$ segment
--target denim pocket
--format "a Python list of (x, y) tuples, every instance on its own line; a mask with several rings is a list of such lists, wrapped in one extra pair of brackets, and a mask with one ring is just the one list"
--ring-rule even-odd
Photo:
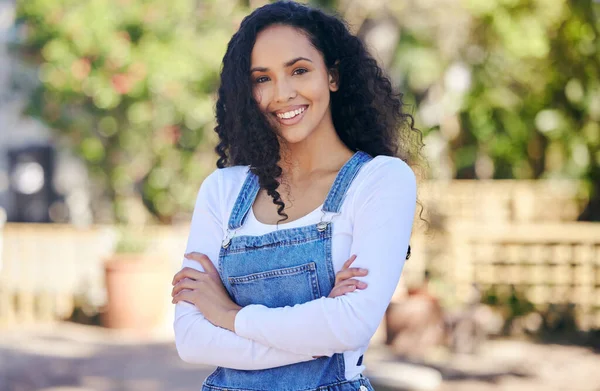
[(242, 276), (230, 277), (228, 278), (234, 298), (238, 305), (243, 306), (254, 304), (261, 304), (271, 308), (290, 306), (303, 303), (317, 299), (321, 296), (317, 276), (317, 270), (315, 261), (297, 266), (277, 269)]

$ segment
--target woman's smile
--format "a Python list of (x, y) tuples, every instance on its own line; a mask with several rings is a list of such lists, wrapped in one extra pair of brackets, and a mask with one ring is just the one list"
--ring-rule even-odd
[(296, 105), (298, 106), (293, 106), (277, 111), (273, 113), (276, 118), (280, 124), (288, 126), (294, 125), (300, 122), (303, 118), (309, 106), (307, 105)]
[(337, 83), (323, 56), (301, 29), (277, 24), (266, 28), (259, 32), (251, 53), (250, 76), (253, 93), (260, 110), (271, 120), (283, 142), (289, 145), (309, 145), (325, 138), (336, 138), (337, 136), (331, 117), (330, 100), (331, 93), (337, 91)]

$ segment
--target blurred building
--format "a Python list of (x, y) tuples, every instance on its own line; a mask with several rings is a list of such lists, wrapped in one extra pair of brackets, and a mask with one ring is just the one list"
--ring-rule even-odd
[(15, 24), (15, 0), (0, 0), (0, 206), (7, 211), (7, 221), (12, 222), (70, 222), (80, 224), (88, 224), (92, 222), (87, 187), (87, 176), (84, 167), (78, 159), (70, 156), (57, 147), (51, 131), (39, 121), (23, 114), (29, 101), (30, 95), (38, 84), (37, 69), (23, 63), (10, 50), (11, 45), (18, 43), (20, 38), (20, 29)]

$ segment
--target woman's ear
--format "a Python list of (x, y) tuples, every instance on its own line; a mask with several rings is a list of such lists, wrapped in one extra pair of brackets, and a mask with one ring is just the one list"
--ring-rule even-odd
[(339, 74), (338, 67), (339, 61), (340, 60), (336, 61), (333, 68), (329, 69), (329, 88), (331, 92), (335, 92), (338, 91), (339, 87)]

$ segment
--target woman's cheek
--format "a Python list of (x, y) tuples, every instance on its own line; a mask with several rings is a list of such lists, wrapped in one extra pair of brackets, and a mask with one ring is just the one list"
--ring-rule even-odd
[(259, 105), (262, 103), (263, 94), (260, 88), (255, 86), (253, 89), (253, 94), (254, 98)]
[(260, 108), (264, 111), (266, 111), (269, 104), (269, 94), (266, 88), (262, 87), (258, 86), (260, 87), (255, 87), (253, 92), (254, 94), (254, 98), (259, 105)]
[(318, 101), (322, 100), (324, 94), (330, 93), (329, 92), (327, 81), (323, 82), (321, 78), (311, 75), (311, 77), (306, 78), (303, 86), (304, 94), (306, 97), (314, 101)]

